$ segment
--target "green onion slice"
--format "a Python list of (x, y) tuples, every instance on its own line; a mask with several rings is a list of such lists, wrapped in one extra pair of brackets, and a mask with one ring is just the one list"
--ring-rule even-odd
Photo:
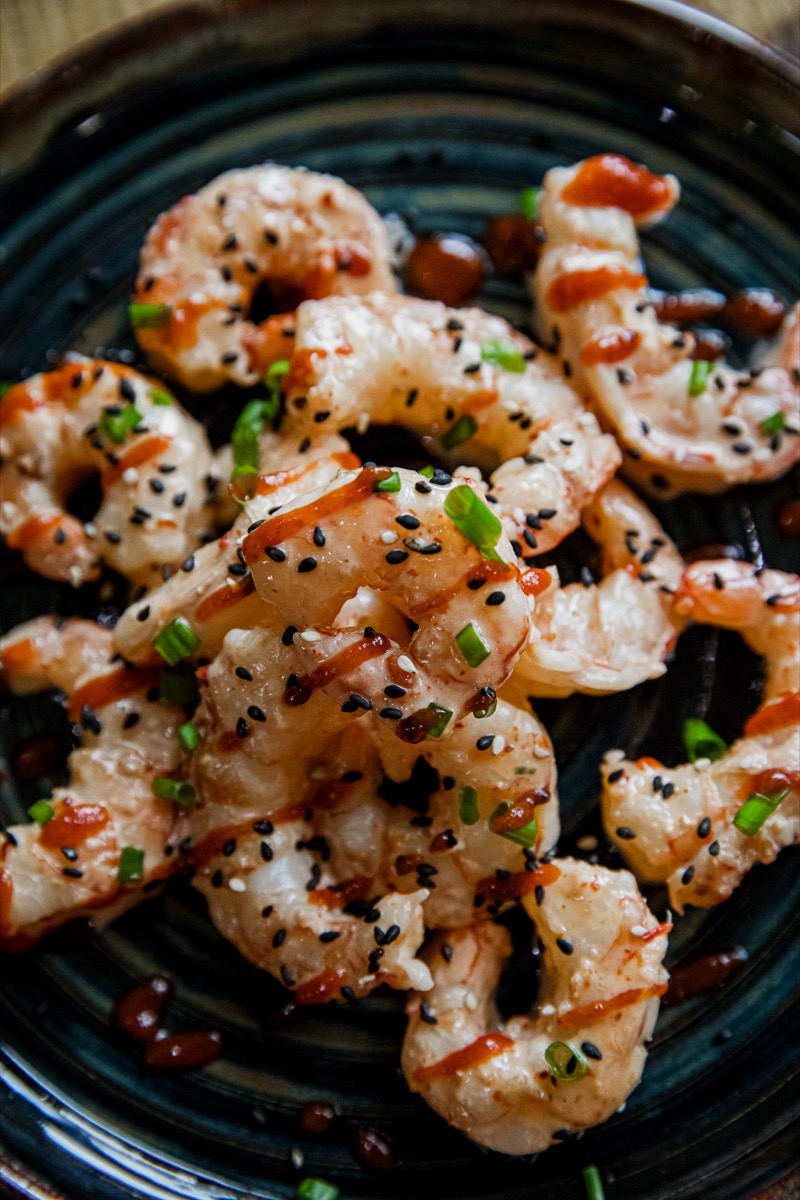
[(152, 403), (157, 406), (171, 406), (173, 403), (173, 398), (170, 393), (162, 389), (154, 388), (151, 389), (150, 398)]
[(130, 406), (117, 413), (103, 412), (98, 422), (98, 428), (101, 434), (117, 444), (123, 443), (130, 432), (143, 422), (143, 417), (134, 406)]
[(542, 187), (529, 187), (522, 190), (519, 195), (518, 204), (520, 213), (529, 220), (535, 220), (539, 214), (539, 207)]
[(143, 876), (144, 850), (129, 846), (122, 848), (120, 857), (117, 878), (120, 883), (127, 883), (140, 880)]
[(8, 381), (0, 382), (0, 399), (13, 387), (17, 385), (13, 382)]
[(545, 1052), (545, 1058), (553, 1073), (557, 1078), (565, 1080), (576, 1080), (586, 1076), (588, 1069), (588, 1063), (579, 1050), (567, 1043), (558, 1041), (549, 1045)]
[(605, 1200), (605, 1194), (600, 1174), (598, 1168), (592, 1164), (582, 1169), (582, 1177), (586, 1192), (587, 1200)]
[(491, 654), (491, 648), (486, 642), (479, 629), (471, 622), (455, 635), (455, 641), (462, 655), (470, 667), (476, 668)]
[(765, 437), (771, 437), (782, 431), (786, 428), (784, 415), (782, 411), (778, 410), (760, 423), (760, 428)]
[(434, 474), (434, 467), (430, 465), (427, 465), (419, 469), (418, 473), (428, 479), (432, 478)]
[(510, 343), (495, 339), (481, 341), (481, 357), (483, 361), (512, 373), (523, 373), (526, 368), (526, 362), (520, 351)]
[(699, 759), (706, 758), (716, 762), (728, 751), (728, 746), (720, 736), (705, 722), (698, 718), (687, 718), (683, 724), (683, 739), (689, 761), (693, 762)]
[(180, 616), (171, 622), (160, 631), (151, 643), (168, 665), (173, 666), (193, 653), (201, 644), (200, 638), (195, 634), (187, 620)]
[(40, 799), (30, 806), (27, 810), (28, 816), (40, 826), (43, 827), (55, 816), (54, 810), (50, 802), (45, 799)]
[(515, 775), (532, 775), (536, 774), (536, 768), (527, 766), (521, 766), (515, 768)]
[(706, 389), (707, 381), (714, 368), (714, 363), (703, 360), (695, 360), (692, 365), (691, 373), (689, 382), (688, 393), (690, 397), (696, 397), (703, 393)]
[(452, 716), (453, 712), (438, 704), (431, 702), (427, 706), (440, 714), (440, 719), (428, 732), (429, 737), (439, 738), (444, 731)]
[(318, 1178), (308, 1177), (301, 1181), (297, 1190), (297, 1200), (338, 1200), (340, 1193), (336, 1186)]
[(760, 793), (752, 793), (735, 815), (733, 822), (736, 828), (749, 837), (755, 836), (760, 830), (765, 821), (772, 815), (783, 800), (789, 793), (790, 789), (786, 788), (776, 796), (771, 796)]
[(159, 698), (165, 702), (172, 704), (188, 704), (195, 703), (199, 698), (199, 688), (194, 671), (190, 668), (180, 668), (173, 670), (162, 670), (159, 679)]
[(479, 819), (479, 812), (477, 800), (477, 791), (472, 787), (466, 786), (459, 789), (458, 793), (459, 805), (459, 813), (461, 822), (466, 825), (475, 825)]
[(280, 386), (278, 381), (289, 373), (290, 367), (290, 363), (288, 359), (277, 360), (270, 365), (265, 376), (265, 384), (272, 389)]
[(188, 808), (193, 806), (196, 798), (195, 790), (192, 785), (184, 781), (158, 776), (152, 780), (152, 793), (159, 798)]
[(445, 449), (450, 450), (470, 439), (478, 430), (478, 423), (472, 415), (465, 415), (456, 420), (441, 436), (441, 443)]
[(179, 727), (176, 736), (181, 747), (185, 752), (189, 752), (196, 748), (201, 739), (200, 731), (194, 721), (190, 720)]
[(517, 829), (507, 830), (495, 830), (494, 825), (495, 821), (506, 814), (512, 806), (511, 801), (505, 800), (500, 803), (489, 818), (489, 825), (492, 831), (512, 842), (529, 849), (534, 846), (537, 834), (538, 826), (537, 820), (533, 819), (527, 824)]
[(128, 308), (131, 325), (135, 329), (150, 328), (161, 329), (167, 326), (171, 319), (173, 310), (171, 305), (152, 303), (131, 303)]
[(374, 485), (374, 491), (378, 492), (391, 493), (400, 492), (402, 484), (400, 477), (397, 471), (393, 471), (389, 476), (378, 482)]
[(452, 489), (446, 497), (444, 505), (445, 512), (459, 530), (486, 558), (501, 562), (505, 561), (496, 549), (496, 544), (502, 534), (502, 525), (498, 518), (471, 487), (464, 485)]
[(248, 402), (241, 411), (232, 431), (231, 440), (235, 468), (233, 477), (243, 474), (257, 473), (259, 468), (259, 436), (264, 432), (265, 426), (277, 416), (280, 406), (280, 395), (264, 399), (257, 399)]

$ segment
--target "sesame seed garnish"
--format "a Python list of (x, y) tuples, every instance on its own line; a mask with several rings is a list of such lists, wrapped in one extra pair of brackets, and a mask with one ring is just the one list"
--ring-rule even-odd
[(300, 639), (308, 643), (313, 643), (320, 640), (321, 636), (316, 630), (310, 629), (312, 630), (305, 630), (299, 634)]
[(492, 747), (492, 755), (497, 756), (505, 749), (505, 738), (501, 735), (496, 735)]
[(406, 655), (399, 655), (397, 661), (397, 666), (406, 673), (416, 673), (417, 669), (413, 661)]
[(260, 856), (264, 862), (270, 862), (273, 858), (273, 852), (272, 848), (268, 842), (262, 841), (260, 844)]
[(418, 493), (423, 494), (430, 494), (431, 490), (430, 486), (424, 481), (420, 481), (415, 484), (415, 489)]
[(242, 666), (235, 667), (235, 675), (239, 678), (246, 681), (252, 681), (252, 674), (248, 669)]
[(697, 827), (697, 833), (699, 837), (704, 838), (710, 833), (711, 827), (711, 822), (710, 818), (706, 816), (699, 823)]
[(245, 719), (241, 717), (237, 719), (236, 728), (236, 735), (241, 739), (247, 737), (249, 732), (249, 727)]
[(570, 941), (563, 937), (559, 937), (555, 940), (558, 947), (564, 954), (569, 956), (573, 953), (574, 947)]
[(391, 565), (397, 565), (403, 562), (409, 558), (409, 555), (407, 551), (399, 549), (395, 549), (387, 553), (385, 557), (386, 562)]
[(219, 888), (223, 885), (224, 877), (222, 870), (218, 869), (213, 873), (211, 879), (211, 885), (215, 888)]
[(332, 942), (339, 938), (341, 935), (340, 931), (332, 930), (330, 931), (326, 931), (319, 935), (319, 941), (326, 944)]
[(711, 856), (714, 857), (718, 856), (720, 852), (720, 846), (719, 842), (715, 839), (708, 847), (708, 851)]
[(506, 595), (503, 591), (493, 591), (487, 598), (485, 602), (487, 606), (498, 606), (505, 602)]
[(279, 928), (273, 936), (272, 941), (273, 948), (280, 948), (284, 943), (286, 936), (286, 928)]
[(236, 839), (232, 838), (222, 845), (222, 852), (223, 856), (230, 857), (235, 852), (237, 843)]
[(621, 779), (625, 773), (624, 769), (620, 768), (613, 771), (608, 775), (607, 780), (609, 784), (615, 783)]
[(294, 636), (297, 632), (296, 626), (288, 625), (284, 631), (281, 637), (282, 644), (287, 647), (292, 645)]
[(415, 530), (419, 528), (420, 522), (416, 517), (410, 514), (401, 514), (395, 518), (395, 522), (408, 530)]
[(486, 734), (477, 739), (476, 743), (476, 748), (480, 751), (488, 749), (494, 741), (495, 735), (491, 734)]
[(75, 879), (79, 879), (83, 877), (83, 871), (77, 868), (71, 867), (62, 868), (62, 875), (68, 878)]
[(387, 707), (379, 710), (379, 717), (390, 720), (397, 720), (401, 719), (403, 715), (400, 709), (393, 707)]
[(624, 840), (631, 840), (635, 839), (636, 835), (634, 831), (628, 827), (623, 826), (616, 829), (617, 836)]
[(298, 565), (297, 570), (300, 573), (307, 573), (313, 571), (317, 566), (317, 560), (312, 556), (308, 556), (302, 560)]
[(681, 878), (683, 885), (689, 885), (693, 880), (695, 872), (695, 868), (694, 864), (690, 864), (683, 873)]
[(125, 717), (123, 721), (122, 728), (125, 730), (132, 728), (140, 721), (140, 713), (131, 710)]
[(597, 1060), (597, 1061), (602, 1060), (603, 1055), (597, 1046), (593, 1043), (586, 1041), (581, 1044), (581, 1051), (589, 1058)]
[(541, 906), (544, 900), (545, 896), (545, 888), (541, 885), (537, 885), (534, 891), (535, 898), (537, 906)]
[(250, 705), (247, 710), (248, 716), (253, 720), (260, 722), (266, 722), (266, 717), (263, 711), (255, 705)]
[(371, 701), (364, 695), (355, 693), (351, 693), (349, 697), (349, 702), (357, 708), (359, 708), (369, 712), (372, 708)]
[(675, 785), (670, 782), (664, 784), (662, 791), (662, 795), (665, 800), (670, 798), (674, 794), (675, 790)]

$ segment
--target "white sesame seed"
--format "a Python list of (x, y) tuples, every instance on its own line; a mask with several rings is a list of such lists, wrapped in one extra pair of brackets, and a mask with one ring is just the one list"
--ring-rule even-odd
[(641, 925), (635, 925), (631, 927), (630, 932), (632, 936), (642, 938), (647, 932), (646, 927)]
[(138, 473), (137, 469), (133, 467), (126, 468), (122, 475), (122, 481), (130, 486), (138, 481)]
[(395, 531), (389, 530), (385, 530), (381, 533), (380, 538), (381, 542), (388, 545), (398, 541), (399, 536)]
[(533, 746), (533, 756), (538, 759), (544, 759), (549, 757), (550, 752), (546, 747), (540, 746)]
[(523, 524), (525, 519), (525, 513), (522, 507), (518, 506), (513, 509), (512, 515), (514, 519), (517, 524)]
[(464, 1004), (468, 1011), (475, 1012), (478, 1007), (478, 999), (470, 992), (466, 992), (464, 999)]
[(74, 587), (79, 587), (82, 581), (81, 569), (76, 565), (74, 564), (69, 567), (69, 578), (70, 584)]
[(399, 655), (397, 662), (398, 667), (402, 670), (409, 673), (416, 673), (417, 669), (411, 659), (406, 655)]
[(541, 1006), (540, 1011), (541, 1015), (545, 1016), (549, 1016), (554, 1015), (556, 1011), (555, 1007), (551, 1004), (545, 1004)]
[(229, 889), (237, 893), (244, 893), (246, 890), (246, 884), (244, 880), (235, 877), (230, 879), (229, 884), (228, 883)]
[(357, 423), (357, 432), (360, 434), (364, 434), (368, 430), (370, 422), (370, 416), (368, 412), (364, 412), (359, 415)]
[(302, 1151), (297, 1148), (293, 1148), (291, 1152), (291, 1160), (294, 1167), (299, 1170), (304, 1166), (304, 1156)]
[(492, 755), (497, 756), (505, 749), (505, 738), (501, 735), (496, 735), (492, 744)]
[(312, 643), (320, 640), (321, 635), (315, 630), (312, 629), (304, 631), (299, 634), (300, 639), (306, 642)]
[(583, 851), (592, 851), (596, 849), (598, 845), (598, 839), (593, 835), (587, 835), (580, 838), (577, 842), (577, 847)]
[[(711, 765), (711, 759), (707, 758), (700, 758), (694, 761), (693, 765), (696, 770), (701, 770)], [(744, 767), (744, 764), (741, 765)]]
[(620, 749), (614, 749), (607, 751), (605, 757), (605, 761), (610, 764), (617, 763), (625, 759), (625, 752)]
[(9, 501), (3, 501), (0, 505), (0, 512), (2, 515), (3, 519), (10, 522), (14, 517), (16, 509), (14, 504)]
[(97, 530), (95, 525), (91, 522), (84, 523), (84, 532), (88, 538), (96, 538), (97, 534)]

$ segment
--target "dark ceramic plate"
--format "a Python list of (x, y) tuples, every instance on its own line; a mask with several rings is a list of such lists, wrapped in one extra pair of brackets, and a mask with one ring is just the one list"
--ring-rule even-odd
[[(646, 242), (647, 259), (657, 286), (765, 284), (790, 297), (798, 294), (800, 168), (788, 130), (799, 109), (786, 62), (741, 34), (674, 4), (472, 2), (223, 0), (178, 9), (132, 26), (24, 87), (6, 104), (5, 119), (2, 378), (13, 378), (40, 369), (66, 349), (131, 348), (124, 312), (140, 243), (155, 214), (223, 169), (267, 159), (333, 171), (363, 189), (380, 210), (405, 212), (418, 230), (455, 230), (474, 235), (551, 165), (610, 148), (678, 175), (685, 191), (680, 210)], [(793, 1165), (791, 1131), (798, 1103), (798, 956), (791, 928), (800, 895), (796, 856), (787, 850), (772, 868), (754, 870), (727, 906), (683, 917), (671, 938), (670, 963), (740, 944), (751, 957), (721, 991), (662, 1013), (643, 1081), (623, 1112), (601, 1128), (530, 1163), (481, 1153), (411, 1098), (397, 1072), (403, 998), (377, 994), (357, 1010), (330, 1008), (283, 1027), (264, 1018), (283, 1002), (278, 989), (213, 933), (198, 897), (180, 881), (91, 941), (5, 960), (0, 967), (2, 1114), (9, 1182), (34, 1174), (45, 1186), (21, 1185), (25, 1196), (42, 1196), (52, 1184), (73, 1199), (288, 1197), (306, 1173), (335, 1180), (346, 1197), (573, 1200), (583, 1195), (580, 1167), (599, 1164), (609, 1200), (743, 1200), (784, 1176)], [(697, 628), (684, 637), (667, 678), (616, 698), (541, 705), (558, 748), (565, 850), (596, 825), (597, 765), (603, 749), (614, 744), (676, 761), (682, 717), (702, 714), (730, 738), (754, 704), (760, 669), (735, 639)], [(225, 1054), (204, 1072), (149, 1078), (108, 1026), (112, 1001), (130, 982), (160, 969), (176, 981), (175, 1024), (219, 1027)], [(794, 485), (787, 480), (769, 487), (737, 490), (720, 500), (690, 499), (666, 507), (663, 518), (683, 548), (709, 542), (735, 543), (747, 558), (789, 568), (796, 547), (777, 536), (773, 513)], [(0, 597), (6, 625), (42, 610), (99, 612), (98, 594), (51, 587), (8, 564)], [(36, 729), (65, 737), (54, 705), (43, 697), (2, 711), (5, 753)], [(393, 1140), (396, 1166), (382, 1175), (358, 1165), (349, 1144), (355, 1126), (374, 1126)], [(299, 1132), (298, 1107), (320, 1097), (335, 1100), (344, 1119), (330, 1137), (314, 1140)], [(495, 276), (479, 302), (524, 324), (527, 312), (521, 283)], [(47, 782), (19, 786), (7, 777), (2, 798), (4, 819), (17, 820)]]

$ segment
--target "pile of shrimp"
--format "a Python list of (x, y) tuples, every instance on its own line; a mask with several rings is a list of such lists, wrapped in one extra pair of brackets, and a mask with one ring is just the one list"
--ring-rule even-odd
[[(186, 408), (164, 381), (126, 366), (68, 355), (58, 368), (10, 386), (1, 400), (0, 530), (32, 571), (77, 589), (110, 568), (131, 583), (130, 602), (113, 630), (86, 619), (34, 616), (0, 640), (4, 685), (16, 696), (57, 688), (79, 743), (68, 760), (69, 781), (0, 835), (0, 947), (20, 951), (76, 915), (102, 926), (176, 873), (189, 873), (220, 933), (304, 1004), (359, 1000), (381, 985), (411, 992), (401, 1064), (409, 1086), (446, 1120), (485, 1148), (531, 1155), (611, 1117), (638, 1084), (668, 977), (663, 963), (672, 919), (654, 916), (638, 884), (666, 883), (673, 909), (722, 903), (755, 863), (768, 863), (798, 836), (800, 805), (799, 578), (730, 559), (688, 565), (635, 488), (665, 496), (779, 478), (800, 457), (797, 308), (759, 371), (741, 372), (718, 361), (696, 386), (691, 337), (658, 321), (639, 253), (639, 229), (667, 216), (679, 197), (679, 183), (613, 154), (547, 172), (539, 206), (545, 247), (530, 283), (543, 348), (495, 315), (399, 294), (385, 225), (360, 193), (334, 177), (273, 165), (227, 172), (159, 217), (143, 245), (130, 320), (151, 367), (191, 394)], [(672, 769), (610, 747), (602, 765), (602, 822), (630, 871), (557, 855), (559, 816), (554, 746), (532, 707), (537, 697), (611, 696), (663, 675), (677, 640), (690, 621), (736, 630), (768, 667), (763, 701), (731, 748)], [(500, 916), (515, 908), (525, 912), (545, 963), (535, 1009), (503, 1021), (494, 998), (511, 943)], [(401, 425), (425, 440), (442, 465), (420, 471), (360, 461), (345, 436), (375, 423)], [(246, 402), (229, 445), (213, 453), (201, 421), (202, 394), (223, 385), (268, 388)], [(599, 549), (600, 580), (584, 566), (580, 582), (562, 583), (552, 552), (580, 528)], [(98, 474), (103, 501), (88, 523), (68, 511), (71, 492)], [(257, 289), (266, 287), (281, 311), (258, 323), (249, 315)]]

